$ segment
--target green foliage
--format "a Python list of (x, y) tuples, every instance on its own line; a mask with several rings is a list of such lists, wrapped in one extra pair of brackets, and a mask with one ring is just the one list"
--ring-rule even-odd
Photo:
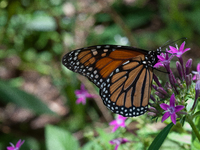
[(148, 149), (149, 150), (158, 150), (159, 149), (166, 138), (169, 132), (173, 126), (174, 125), (172, 122), (166, 126), (156, 137)]
[[(195, 135), (194, 131), (192, 131), (192, 145), (191, 146), (193, 150), (197, 150), (200, 149), (200, 143), (196, 136)], [(198, 130), (200, 130), (200, 117), (199, 116), (195, 118), (195, 124)], [(196, 111), (200, 111), (200, 105), (199, 102), (196, 110)]]
[(46, 126), (45, 130), (45, 134), (47, 150), (53, 150), (57, 149), (62, 150), (68, 150), (66, 149), (73, 150), (77, 150), (79, 148), (79, 144), (77, 140), (71, 135), (71, 133), (61, 128), (50, 125), (49, 125), (47, 126)]
[(53, 115), (57, 115), (49, 109), (43, 102), (34, 96), (16, 88), (12, 87), (7, 83), (0, 80), (0, 96), (1, 94), (0, 100), (5, 103), (14, 103), (19, 106), (28, 109), (32, 110), (35, 114), (39, 115), (46, 114)]

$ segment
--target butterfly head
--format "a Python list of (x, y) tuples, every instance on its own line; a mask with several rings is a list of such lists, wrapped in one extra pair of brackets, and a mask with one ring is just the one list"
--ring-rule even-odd
[(146, 67), (150, 67), (153, 68), (153, 67), (158, 61), (157, 55), (160, 55), (161, 53), (161, 47), (160, 47), (155, 51), (149, 51), (147, 55), (145, 57), (145, 61), (144, 59), (143, 64), (146, 64)]

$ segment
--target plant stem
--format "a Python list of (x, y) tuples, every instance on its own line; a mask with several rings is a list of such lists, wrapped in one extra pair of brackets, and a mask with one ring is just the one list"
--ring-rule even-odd
[(192, 117), (191, 116), (187, 116), (186, 119), (188, 123), (189, 123), (192, 128), (194, 133), (198, 139), (200, 143), (200, 136), (199, 132), (194, 123), (192, 120)]
[(200, 116), (200, 111), (196, 112), (193, 116), (193, 118), (198, 117), (196, 116)]

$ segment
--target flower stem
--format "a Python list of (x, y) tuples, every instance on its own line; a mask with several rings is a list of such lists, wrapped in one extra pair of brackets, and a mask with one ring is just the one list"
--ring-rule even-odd
[(193, 118), (198, 117), (196, 116), (200, 116), (200, 111), (196, 112), (193, 116)]
[(189, 123), (193, 130), (194, 135), (195, 134), (199, 141), (200, 143), (200, 136), (199, 132), (194, 123), (192, 120), (192, 117), (191, 116), (187, 116), (186, 119), (188, 123)]

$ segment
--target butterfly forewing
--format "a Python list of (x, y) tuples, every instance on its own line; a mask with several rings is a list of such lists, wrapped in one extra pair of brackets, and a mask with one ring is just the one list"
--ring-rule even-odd
[(98, 87), (100, 88), (100, 95), (104, 103), (109, 109), (115, 113), (128, 117), (137, 116), (141, 115), (146, 112), (151, 90), (151, 84), (153, 72), (152, 73), (152, 68), (147, 65), (149, 62), (148, 57), (153, 58), (157, 56), (152, 55), (148, 56), (148, 51), (132, 47), (125, 46), (107, 45), (103, 45), (99, 46), (93, 46), (72, 51), (67, 54), (63, 57), (62, 62), (67, 68), (71, 70), (87, 77), (91, 81)]
[(136, 56), (141, 54), (141, 52), (132, 53), (130, 50), (126, 50), (132, 48), (132, 47), (123, 46), (109, 45), (102, 45), (100, 46), (93, 46), (85, 48), (75, 50), (70, 52), (63, 57), (62, 62), (67, 68), (73, 71), (85, 76), (91, 81), (98, 87), (100, 87), (100, 84), (119, 66), (130, 59)]
[[(91, 46), (93, 47), (84, 48), (72, 51), (64, 56), (63, 59), (63, 64), (69, 69), (80, 74), (85, 76), (91, 81), (98, 87), (100, 86), (100, 85), (103, 81), (104, 80), (101, 74), (100, 73), (100, 69), (98, 69), (103, 67), (103, 64), (100, 62), (102, 61), (101, 59), (107, 56), (111, 51), (112, 50), (108, 51), (106, 48), (102, 49), (101, 48), (100, 46)], [(109, 59), (108, 60), (107, 58), (106, 63), (109, 63)], [(97, 50), (98, 48), (98, 52)]]

